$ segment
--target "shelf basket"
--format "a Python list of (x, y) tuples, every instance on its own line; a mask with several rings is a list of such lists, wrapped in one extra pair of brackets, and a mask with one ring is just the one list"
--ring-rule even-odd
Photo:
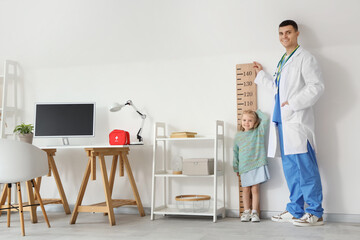
[(207, 212), (210, 207), (210, 201), (211, 197), (208, 195), (180, 195), (175, 197), (177, 208), (183, 211), (194, 212)]

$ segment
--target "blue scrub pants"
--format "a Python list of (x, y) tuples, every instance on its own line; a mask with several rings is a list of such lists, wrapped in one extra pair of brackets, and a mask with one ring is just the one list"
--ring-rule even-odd
[(290, 203), (287, 204), (286, 210), (292, 214), (295, 218), (301, 218), (304, 213), (304, 204), (305, 202), (308, 206), (305, 211), (320, 218), (323, 214), (322, 201), (323, 199), (321, 181), (315, 153), (308, 141), (307, 146), (308, 152), (306, 153), (289, 155), (285, 155), (284, 156), (282, 123), (278, 123), (278, 128), (283, 168), (284, 173), (290, 193)]

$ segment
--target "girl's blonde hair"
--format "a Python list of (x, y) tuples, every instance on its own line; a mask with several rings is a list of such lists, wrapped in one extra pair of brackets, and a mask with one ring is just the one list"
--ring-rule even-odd
[[(256, 112), (252, 110), (244, 110), (242, 114), (243, 117), (245, 114), (249, 115), (253, 117), (255, 121), (253, 129), (256, 129), (259, 125), (261, 121), (261, 120)], [(244, 131), (245, 130), (242, 126), (242, 124), (240, 124), (240, 131)], [(242, 122), (242, 117), (241, 120)]]

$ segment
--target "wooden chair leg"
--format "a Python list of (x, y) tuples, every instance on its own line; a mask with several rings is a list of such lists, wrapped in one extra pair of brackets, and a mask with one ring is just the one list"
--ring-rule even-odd
[(7, 191), (8, 204), (7, 207), (8, 207), (7, 212), (7, 227), (10, 227), (10, 223), (11, 217), (10, 219), (11, 213), (11, 184), (8, 184)]
[[(7, 196), (7, 184), (4, 184), (3, 189), (0, 200), (0, 206), (3, 206), (5, 204)], [(0, 213), (0, 217), (2, 213), (2, 212), (1, 210)]]
[(17, 188), (18, 197), (19, 207), (19, 214), (21, 226), (22, 236), (25, 236), (24, 218), (23, 213), (23, 206), (21, 190), (20, 183), (19, 181), (17, 184), (16, 182)]
[(45, 210), (40, 194), (35, 181), (34, 180), (33, 178), (31, 181), (33, 185), (37, 199), (38, 200), (43, 214), (46, 222), (49, 228), (50, 228), (50, 224)]

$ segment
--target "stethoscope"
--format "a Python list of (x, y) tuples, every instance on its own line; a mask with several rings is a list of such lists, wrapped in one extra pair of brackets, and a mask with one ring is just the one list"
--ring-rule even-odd
[(291, 53), (288, 58), (286, 58), (285, 62), (284, 60), (286, 56), (286, 53), (283, 55), (279, 62), (277, 66), (277, 71), (274, 73), (273, 77), (276, 77), (275, 81), (277, 89), (278, 92), (278, 87), (280, 79), (281, 73), (283, 69), (283, 67), (286, 63), (292, 56), (295, 52), (300, 46), (299, 44)]

